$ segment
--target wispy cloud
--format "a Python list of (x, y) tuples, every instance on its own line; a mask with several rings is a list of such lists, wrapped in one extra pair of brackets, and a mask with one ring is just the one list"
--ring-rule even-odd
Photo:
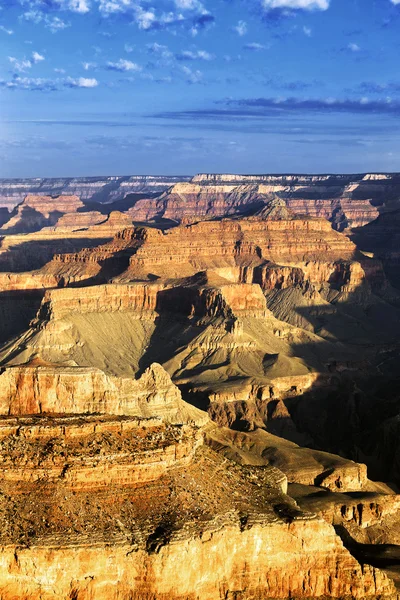
[(153, 43), (146, 46), (147, 52), (152, 55), (155, 55), (163, 59), (170, 59), (173, 55), (173, 54), (166, 45), (163, 45), (156, 42)]
[(13, 35), (14, 31), (10, 29), (8, 29), (5, 27), (6, 26), (0, 25), (0, 31), (1, 31), (7, 34), (8, 35)]
[(86, 78), (82, 77), (76, 78), (72, 78), (68, 77), (63, 84), (67, 86), (67, 87), (80, 88), (93, 88), (98, 86), (98, 81), (94, 78)]
[(40, 10), (32, 9), (19, 16), (20, 20), (24, 20), (32, 22), (36, 24), (42, 24), (53, 33), (56, 33), (65, 29), (71, 26), (71, 24), (57, 16), (52, 16)]
[(239, 119), (247, 118), (252, 120), (273, 117), (286, 117), (291, 114), (325, 114), (342, 113), (363, 115), (368, 114), (381, 114), (398, 117), (400, 113), (400, 102), (387, 99), (370, 100), (364, 96), (356, 100), (329, 98), (307, 99), (293, 98), (250, 98), (233, 100), (229, 99), (216, 102), (223, 108), (215, 108), (158, 113), (151, 116), (156, 118), (184, 120), (190, 119), (195, 120), (200, 119), (204, 120)]
[(203, 83), (203, 73), (199, 70), (193, 70), (186, 66), (184, 66), (183, 68), (182, 66), (182, 71), (186, 77), (187, 82), (191, 84), (196, 84)]
[(237, 32), (237, 34), (241, 37), (247, 34), (248, 28), (247, 24), (244, 20), (240, 20), (237, 24), (237, 25), (233, 27), (233, 30)]
[(86, 71), (97, 68), (97, 63), (93, 62), (82, 62), (82, 66), (85, 71)]
[(32, 54), (32, 62), (35, 64), (45, 60), (45, 57), (39, 53), (35, 51)]
[(246, 44), (242, 47), (246, 50), (251, 51), (258, 51), (265, 50), (266, 48), (266, 46), (262, 44), (255, 42), (253, 42), (251, 43)]
[(86, 78), (82, 77), (76, 78), (69, 77), (52, 79), (48, 78), (35, 78), (29, 77), (15, 76), (9, 81), (0, 78), (0, 87), (12, 90), (16, 90), (20, 89), (24, 90), (49, 92), (58, 91), (64, 88), (93, 88), (98, 86), (99, 84), (97, 80), (93, 78)]
[(121, 72), (137, 72), (142, 70), (142, 67), (135, 63), (131, 61), (122, 58), (115, 62), (107, 61), (105, 69), (109, 70)]
[(283, 21), (291, 17), (295, 17), (298, 12), (324, 11), (328, 9), (330, 5), (330, 0), (255, 0), (257, 6), (263, 20), (267, 23), (273, 25), (278, 25)]
[(14, 71), (19, 72), (24, 72), (32, 68), (33, 65), (45, 60), (44, 56), (35, 51), (33, 51), (29, 59), (25, 57), (22, 59), (18, 59), (12, 56), (8, 56), (8, 59), (11, 64)]
[(209, 61), (214, 60), (215, 56), (206, 51), (202, 50), (194, 50), (196, 51), (185, 50), (175, 55), (178, 60), (183, 61), (200, 60)]
[(17, 59), (16, 57), (8, 56), (8, 59), (12, 66), (15, 71), (19, 72), (23, 72), (31, 68), (32, 66), (32, 62), (28, 59)]
[(310, 11), (315, 10), (326, 10), (329, 8), (330, 0), (261, 0), (261, 4), (264, 9), (267, 10), (285, 9), (290, 10), (306, 10)]
[(361, 51), (361, 47), (358, 44), (354, 43), (350, 43), (347, 45), (347, 49), (352, 52), (359, 52)]
[(361, 82), (356, 90), (366, 94), (391, 94), (393, 93), (398, 94), (400, 91), (400, 82), (394, 82), (396, 81), (385, 83), (379, 83), (371, 81), (365, 81)]

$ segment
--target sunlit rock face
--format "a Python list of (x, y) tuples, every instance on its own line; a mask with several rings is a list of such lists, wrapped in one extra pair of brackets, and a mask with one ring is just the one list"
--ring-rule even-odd
[(157, 198), (139, 200), (129, 212), (134, 219), (146, 220), (160, 216), (171, 219), (181, 219), (198, 217), (209, 218), (240, 214), (245, 215), (254, 214), (262, 210), (264, 205), (276, 197), (284, 201), (291, 212), (308, 216), (324, 218), (331, 222), (334, 229), (341, 231), (350, 228), (364, 225), (374, 220), (383, 212), (397, 208), (400, 197), (400, 179), (398, 175), (284, 175), (226, 175), (198, 174), (189, 182), (179, 183)]
[[(111, 210), (127, 211), (132, 220), (143, 221), (163, 219), (175, 221), (238, 215), (246, 216), (262, 212), (271, 201), (282, 200), (289, 211), (307, 216), (324, 218), (331, 222), (334, 229), (341, 231), (367, 224), (383, 213), (399, 208), (400, 190), (400, 177), (396, 174), (330, 175), (260, 175), (200, 174), (193, 177), (155, 177), (145, 176), (94, 178), (15, 180), (0, 180), (0, 206), (10, 212), (17, 205), (21, 206), (28, 194), (47, 196), (53, 199), (57, 196), (78, 196), (89, 211), (96, 211), (96, 206), (109, 206)], [(29, 231), (37, 224), (33, 214), (28, 215), (27, 209), (23, 224), (19, 218), (18, 227)], [(0, 215), (0, 224), (8, 221), (6, 212)]]
[(100, 203), (111, 203), (122, 199), (130, 193), (158, 193), (162, 192), (178, 181), (184, 181), (191, 178), (184, 177), (140, 176), (128, 176), (124, 177), (112, 176), (114, 177), (50, 178), (20, 179), (0, 179), (0, 206), (7, 207), (9, 211), (16, 205), (21, 203), (28, 194), (44, 195), (52, 197), (62, 195), (76, 195), (84, 201), (92, 201)]
[[(127, 204), (108, 210), (67, 194), (56, 197), (29, 196), (6, 224), (0, 244), (0, 480), (0, 597), (4, 599), (59, 600), (248, 600), (397, 599), (397, 562), (400, 557), (398, 427), (400, 404), (398, 388), (390, 381), (398, 360), (400, 327), (399, 294), (389, 283), (379, 258), (339, 231), (346, 221), (332, 219), (333, 202), (348, 197), (353, 221), (370, 219), (361, 191), (396, 185), (394, 176), (199, 176), (190, 181), (180, 181), (154, 197), (128, 199)], [(115, 178), (98, 201), (132, 183), (131, 178)], [(24, 209), (29, 205), (37, 218), (27, 221)], [(159, 177), (139, 185), (164, 185)]]

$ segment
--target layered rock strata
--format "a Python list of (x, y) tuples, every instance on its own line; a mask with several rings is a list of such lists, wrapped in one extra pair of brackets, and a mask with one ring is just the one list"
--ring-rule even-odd
[[(392, 582), (379, 570), (359, 564), (349, 553), (328, 523), (302, 510), (285, 494), (286, 484), (282, 473), (272, 467), (259, 468), (240, 466), (199, 445), (199, 435), (189, 427), (166, 426), (156, 420), (96, 419), (86, 417), (79, 420), (32, 421), (26, 419), (2, 421), (0, 428), (0, 469), (2, 473), (1, 552), (2, 576), (0, 582), (0, 593), (5, 600), (17, 597), (49, 599), (53, 598), (140, 599), (145, 598), (211, 600), (231, 598), (267, 597), (276, 600), (291, 597), (297, 600), (315, 597), (364, 599), (369, 598), (394, 599), (396, 594)], [(18, 490), (13, 503), (10, 490)]]
[(6, 207), (10, 210), (22, 201), (29, 194), (53, 196), (66, 195), (77, 195), (84, 201), (104, 203), (110, 203), (122, 199), (128, 194), (162, 192), (178, 181), (190, 179), (189, 177), (171, 176), (167, 177), (159, 176), (130, 176), (122, 177), (115, 176), (111, 177), (53, 178), (18, 179), (0, 179), (0, 206)]
[(78, 214), (78, 210), (83, 208), (84, 205), (78, 196), (60, 196), (56, 198), (48, 196), (27, 195), (23, 202), (17, 206), (11, 217), (1, 228), (1, 233), (24, 233), (41, 229), (44, 227), (54, 225), (62, 215), (67, 213)]
[[(105, 244), (55, 256), (46, 266), (28, 274), (3, 274), (0, 279), (5, 294), (26, 294), (23, 283), (42, 298), (35, 319), (0, 349), (0, 528), (1, 599), (150, 600), (221, 600), (337, 598), (396, 600), (397, 593), (391, 577), (375, 567), (392, 565), (382, 557), (388, 544), (395, 555), (400, 536), (397, 528), (400, 500), (389, 486), (369, 481), (365, 462), (376, 467), (378, 458), (367, 456), (370, 447), (360, 435), (364, 425), (395, 415), (395, 402), (380, 404), (385, 415), (377, 419), (378, 404), (362, 402), (356, 393), (347, 403), (342, 382), (380, 372), (385, 335), (370, 324), (374, 305), (381, 330), (380, 311), (389, 313), (389, 305), (371, 294), (383, 275), (376, 260), (359, 254), (353, 243), (321, 219), (295, 218), (279, 203), (268, 200), (272, 213), (255, 218), (214, 221), (180, 226), (165, 232), (144, 227), (126, 227)], [(397, 430), (394, 423), (378, 447), (385, 457)], [(67, 217), (63, 225), (72, 239), (79, 234)], [(88, 240), (94, 230), (111, 225), (103, 222), (87, 227)], [(57, 236), (57, 227), (39, 232), (40, 237)], [(389, 325), (395, 337), (394, 307)], [(362, 421), (359, 411), (367, 407)]]
[(350, 227), (361, 226), (373, 221), (382, 212), (396, 209), (400, 196), (399, 178), (397, 174), (389, 175), (370, 174), (364, 175), (275, 175), (223, 175), (201, 174), (192, 178), (190, 182), (179, 183), (156, 199), (142, 199), (129, 211), (134, 219), (145, 220), (163, 217), (180, 220), (193, 217), (212, 218), (239, 214), (243, 215), (256, 213), (273, 198), (278, 197), (285, 201), (288, 209), (298, 214), (328, 219), (336, 229), (341, 231)]

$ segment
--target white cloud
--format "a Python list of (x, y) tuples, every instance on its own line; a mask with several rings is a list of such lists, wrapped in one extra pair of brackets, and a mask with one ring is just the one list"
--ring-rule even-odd
[[(69, 77), (52, 79), (46, 78), (35, 78), (23, 76), (15, 76), (9, 81), (0, 79), (0, 87), (11, 89), (21, 89), (33, 91), (57, 91), (65, 87), (72, 88), (92, 88), (97, 87), (98, 83), (97, 79), (87, 78), (75, 78)], [(63, 72), (63, 70), (58, 69), (57, 72)]]
[(64, 74), (67, 72), (64, 69), (60, 68), (54, 68), (54, 72), (60, 74)]
[(203, 11), (204, 7), (202, 3), (198, 0), (175, 0), (175, 4), (178, 9), (185, 10), (190, 10)]
[(8, 30), (5, 26), (1, 25), (0, 26), (0, 31), (1, 31), (9, 35), (12, 35), (14, 33), (13, 30), (9, 29)]
[(37, 10), (31, 10), (22, 14), (19, 18), (37, 24), (41, 23), (53, 33), (55, 33), (64, 29), (70, 27), (70, 23), (64, 21), (60, 18), (55, 16), (51, 17), (48, 15)]
[(266, 9), (292, 9), (315, 10), (326, 10), (329, 8), (330, 0), (261, 0), (262, 6)]
[(206, 51), (202, 50), (197, 50), (199, 51), (183, 51), (177, 54), (177, 58), (180, 60), (194, 60), (198, 59), (201, 60), (210, 61), (214, 59), (214, 55), (213, 55)]
[(8, 56), (8, 59), (15, 71), (21, 72), (25, 72), (26, 70), (31, 69), (33, 65), (45, 60), (45, 57), (38, 53), (39, 52), (33, 51), (30, 59), (25, 58), (23, 59), (18, 59), (12, 56)]
[(37, 63), (45, 60), (45, 57), (37, 52), (35, 50), (32, 54), (32, 62), (36, 64)]
[(184, 66), (183, 68), (182, 66), (182, 72), (186, 75), (188, 83), (194, 84), (201, 83), (203, 75), (201, 71), (198, 70), (194, 71), (188, 67)]
[(68, 77), (66, 80), (66, 85), (69, 85), (70, 87), (87, 88), (93, 88), (98, 86), (98, 81), (94, 78), (88, 78), (80, 77), (75, 79), (73, 78)]
[(237, 25), (233, 28), (238, 34), (240, 37), (244, 36), (247, 32), (248, 30), (246, 21), (240, 20)]
[(108, 61), (106, 67), (107, 69), (112, 70), (123, 72), (137, 71), (141, 71), (142, 69), (138, 64), (134, 63), (131, 61), (124, 59), (120, 59), (116, 62), (114, 62)]
[(245, 45), (244, 44), (244, 49), (247, 50), (254, 51), (258, 51), (265, 50), (266, 48), (266, 46), (262, 44), (256, 42), (252, 42)]
[(16, 71), (23, 72), (32, 67), (32, 63), (30, 60), (26, 59), (19, 60), (16, 57), (8, 56), (8, 59), (11, 64)]
[(396, 5), (400, 4), (400, 0), (391, 0), (392, 4)]
[[(359, 52), (361, 49), (359, 45), (355, 43), (349, 43), (347, 47), (351, 52)], [(400, 2), (400, 0), (399, 0), (399, 4)]]
[(0, 80), (0, 86), (10, 89), (19, 89), (38, 90), (42, 90), (55, 89), (54, 83), (50, 80), (41, 78), (37, 78), (23, 77), (17, 76), (10, 81)]
[(68, 3), (69, 7), (71, 11), (79, 13), (84, 14), (90, 11), (90, 4), (86, 1), (88, 0), (70, 0)]
[(306, 26), (304, 26), (303, 29), (304, 34), (308, 37), (311, 37), (312, 35), (312, 29)]
[(140, 6), (137, 10), (136, 18), (137, 22), (140, 29), (146, 30), (150, 29), (157, 19), (155, 13), (151, 11), (145, 11)]
[(133, 52), (135, 46), (133, 46), (127, 43), (125, 43), (124, 48), (125, 52), (129, 53)]
[(173, 55), (171, 51), (169, 50), (167, 46), (154, 42), (153, 44), (149, 44), (147, 45), (147, 49), (150, 54), (155, 54), (161, 57), (161, 58), (168, 59), (172, 57)]
[(97, 64), (93, 62), (82, 62), (83, 69), (87, 71), (89, 70), (97, 67)]

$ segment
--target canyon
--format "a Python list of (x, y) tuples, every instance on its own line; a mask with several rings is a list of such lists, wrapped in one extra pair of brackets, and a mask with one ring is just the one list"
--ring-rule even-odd
[(192, 177), (124, 177), (1, 181), (0, 226), (0, 565), (0, 598), (35, 600), (223, 600), (398, 599), (400, 595), (400, 388), (398, 374), (400, 323), (399, 236), (400, 174), (324, 175), (199, 175)]

